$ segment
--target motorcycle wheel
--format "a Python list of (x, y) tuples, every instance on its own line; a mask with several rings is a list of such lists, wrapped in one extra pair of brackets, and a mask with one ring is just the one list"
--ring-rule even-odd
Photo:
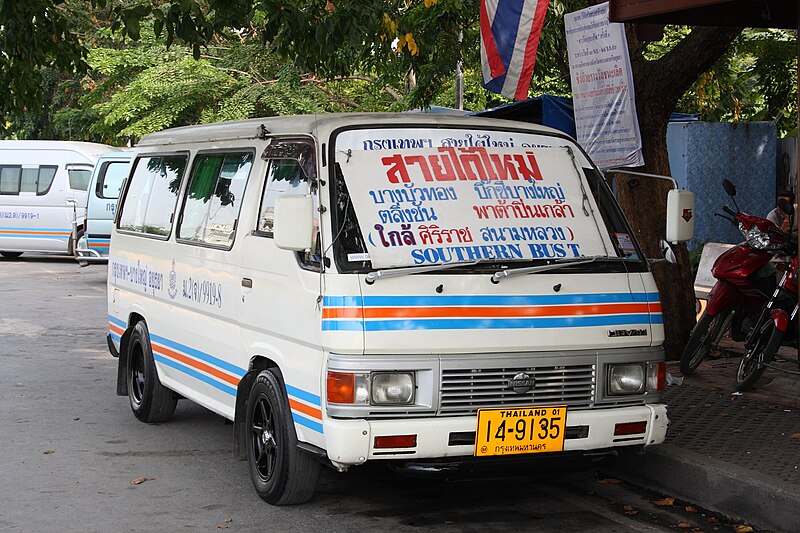
[(684, 376), (693, 373), (710, 352), (711, 348), (716, 346), (719, 342), (733, 313), (733, 309), (729, 309), (714, 315), (709, 315), (705, 311), (693, 329), (689, 340), (680, 358), (680, 370)]
[(763, 364), (771, 361), (780, 346), (785, 333), (775, 328), (773, 320), (768, 320), (759, 329), (751, 348), (746, 351), (738, 367), (735, 379), (735, 387), (737, 391), (745, 391), (750, 389), (766, 370)]

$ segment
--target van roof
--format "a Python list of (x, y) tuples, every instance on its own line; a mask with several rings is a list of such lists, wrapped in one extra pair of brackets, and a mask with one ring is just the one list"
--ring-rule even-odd
[(454, 127), (462, 126), (508, 128), (521, 129), (542, 133), (563, 136), (563, 132), (544, 126), (507, 120), (476, 117), (447, 115), (431, 113), (339, 113), (337, 114), (315, 114), (260, 118), (180, 127), (149, 134), (142, 138), (137, 147), (256, 138), (261, 134), (263, 125), (267, 134), (311, 134), (317, 132), (323, 134), (340, 127), (362, 125), (379, 125), (408, 126), (418, 124), (424, 124), (433, 127)]
[(12, 150), (16, 151), (23, 150), (55, 151), (56, 150), (76, 152), (90, 159), (95, 159), (101, 154), (112, 151), (119, 150), (119, 148), (103, 144), (78, 141), (42, 140), (0, 140), (0, 150)]

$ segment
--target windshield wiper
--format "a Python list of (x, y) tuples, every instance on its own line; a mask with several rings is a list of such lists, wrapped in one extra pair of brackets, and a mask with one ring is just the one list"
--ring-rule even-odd
[(400, 267), (388, 269), (381, 269), (369, 272), (366, 276), (366, 281), (369, 285), (373, 283), (378, 279), (396, 277), (413, 274), (440, 271), (463, 266), (474, 266), (483, 263), (498, 263), (503, 261), (496, 258), (484, 258), (475, 261), (467, 262), (444, 263), (427, 265), (416, 267)]
[(494, 273), (491, 278), (492, 283), (497, 284), (502, 279), (522, 275), (552, 270), (574, 265), (586, 264), (591, 263), (599, 259), (625, 259), (619, 258), (603, 256), (585, 256), (583, 257), (557, 259), (553, 262), (548, 264), (510, 270), (502, 270)]

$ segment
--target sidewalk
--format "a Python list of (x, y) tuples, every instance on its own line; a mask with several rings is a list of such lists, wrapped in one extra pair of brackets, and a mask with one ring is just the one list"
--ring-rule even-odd
[[(729, 358), (706, 360), (692, 376), (685, 377), (681, 385), (668, 386), (665, 396), (671, 422), (665, 443), (648, 449), (644, 454), (625, 454), (615, 465), (613, 475), (629, 481), (696, 504), (748, 524), (759, 530), (779, 532), (800, 532), (800, 378), (768, 369), (752, 390), (741, 394), (735, 392), (734, 377), (739, 361), (739, 354), (731, 353)], [(668, 362), (667, 371), (674, 377), (681, 377), (677, 362)]]

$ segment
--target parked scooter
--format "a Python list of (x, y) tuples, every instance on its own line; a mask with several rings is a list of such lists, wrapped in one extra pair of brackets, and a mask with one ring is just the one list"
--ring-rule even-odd
[(726, 214), (715, 214), (737, 225), (746, 240), (719, 256), (712, 267), (711, 273), (717, 280), (709, 295), (707, 307), (695, 326), (680, 359), (680, 370), (685, 376), (694, 372), (712, 348), (716, 347), (726, 331), (730, 331), (731, 338), (736, 341), (744, 341), (775, 287), (775, 270), (770, 261), (780, 243), (773, 241), (766, 230), (775, 225), (766, 219), (741, 212), (735, 200), (736, 187), (726, 178), (721, 185), (733, 201), (736, 211), (724, 205), (722, 209)]
[[(784, 252), (793, 257), (771, 297), (762, 310), (745, 346), (745, 353), (739, 365), (735, 378), (735, 386), (738, 391), (749, 390), (761, 376), (767, 367), (798, 375), (800, 375), (800, 357), (793, 359), (786, 359), (778, 356), (777, 351), (783, 345), (798, 346), (798, 326), (797, 322), (798, 306), (798, 267), (797, 240), (774, 229), (770, 233), (781, 235), (784, 240)], [(798, 370), (793, 370), (772, 364), (773, 359), (794, 363)], [(786, 212), (793, 215), (793, 206), (788, 202), (780, 207)]]

